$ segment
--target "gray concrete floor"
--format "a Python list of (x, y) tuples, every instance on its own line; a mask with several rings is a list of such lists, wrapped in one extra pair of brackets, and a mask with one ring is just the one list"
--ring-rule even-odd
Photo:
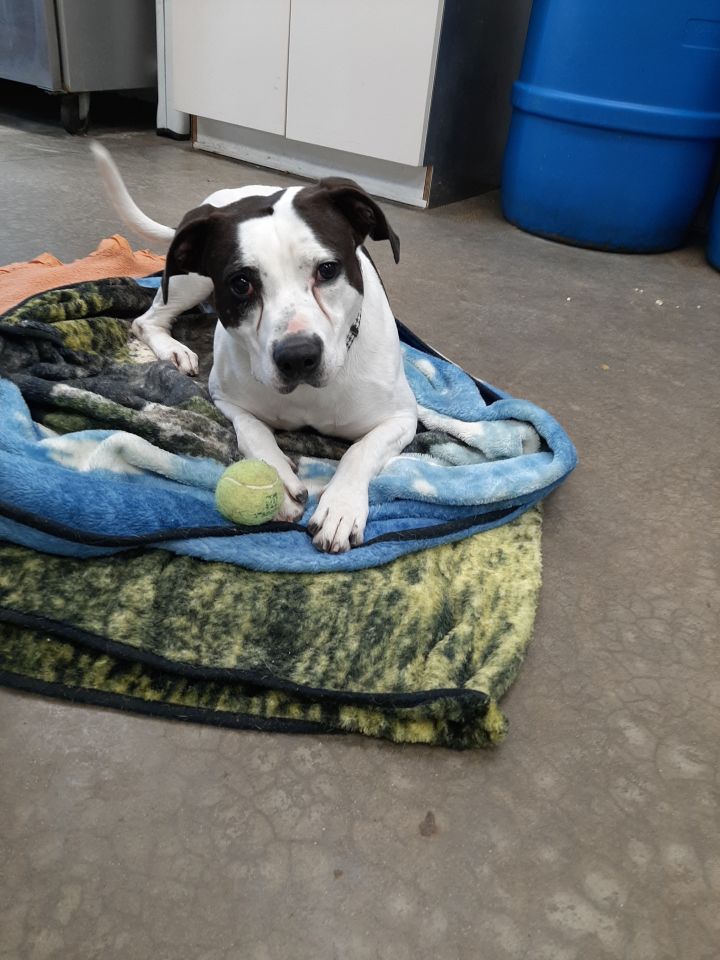
[[(546, 506), (544, 585), (535, 635), (523, 672), (503, 704), (512, 722), (509, 737), (499, 751), (461, 754), (347, 738), (259, 735), (151, 720), (0, 691), (0, 856), (2, 880), (0, 958), (239, 960), (437, 958), (441, 960), (714, 960), (720, 953), (720, 849), (718, 815), (720, 676), (718, 672), (718, 385), (720, 277), (706, 265), (700, 245), (653, 258), (607, 255), (555, 245), (523, 234), (502, 221), (496, 195), (425, 213), (395, 206), (389, 212), (403, 244), (398, 268), (382, 248), (374, 249), (398, 316), (467, 369), (548, 408), (563, 422), (578, 445), (582, 465)], [(0, 115), (0, 262), (26, 259), (47, 248), (67, 260), (90, 252), (99, 238), (121, 229), (100, 193), (86, 144), (47, 124)], [(186, 209), (219, 185), (287, 180), (156, 138), (151, 132), (104, 132), (140, 204), (161, 221), (175, 222)], [(418, 828), (431, 810), (440, 829), (428, 837)]]

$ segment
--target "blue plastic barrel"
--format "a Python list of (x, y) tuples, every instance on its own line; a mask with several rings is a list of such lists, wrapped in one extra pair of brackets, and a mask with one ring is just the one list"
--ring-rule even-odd
[(503, 210), (508, 220), (529, 232), (581, 246), (620, 251), (647, 252), (675, 249), (683, 241), (706, 187), (720, 135), (720, 0), (534, 0), (520, 79), (513, 87), (513, 116), (504, 161), (502, 190)]
[(707, 258), (710, 264), (718, 270), (720, 270), (720, 189), (716, 195), (711, 218), (707, 251)]

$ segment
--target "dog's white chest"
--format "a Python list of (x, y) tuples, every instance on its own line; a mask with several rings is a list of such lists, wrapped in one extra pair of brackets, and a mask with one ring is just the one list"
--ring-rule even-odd
[(291, 394), (281, 395), (259, 383), (244, 381), (241, 394), (243, 408), (273, 429), (292, 430), (308, 427), (329, 435), (352, 440), (360, 438), (385, 417), (391, 398), (389, 391), (383, 390), (369, 397), (366, 384), (356, 390), (341, 377), (323, 389), (300, 384)]
[[(404, 376), (399, 348), (374, 351), (372, 357), (359, 353), (350, 359), (331, 383), (320, 389), (303, 383), (287, 394), (283, 394), (254, 379), (246, 351), (218, 324), (215, 341), (214, 363), (210, 379), (210, 391), (214, 400), (223, 399), (237, 405), (271, 428), (289, 430), (311, 427), (319, 432), (349, 440), (359, 439), (388, 417), (390, 411), (415, 411), (415, 401)], [(362, 346), (358, 343), (353, 345), (353, 350)]]
[(335, 383), (333, 386), (317, 389), (304, 385), (300, 386), (278, 404), (277, 399), (273, 397), (272, 410), (268, 410), (268, 404), (263, 402), (252, 412), (274, 429), (292, 430), (309, 427), (327, 435), (350, 439), (357, 439), (369, 431), (382, 417), (382, 404), (370, 403), (351, 393), (341, 396)]

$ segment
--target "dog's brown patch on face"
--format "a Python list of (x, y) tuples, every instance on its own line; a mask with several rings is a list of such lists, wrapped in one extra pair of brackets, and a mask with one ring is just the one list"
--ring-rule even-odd
[(383, 210), (369, 194), (356, 182), (342, 177), (328, 177), (319, 181), (316, 187), (309, 189), (313, 195), (329, 202), (334, 209), (343, 216), (351, 229), (356, 249), (368, 237), (376, 241), (389, 240), (395, 262), (399, 263), (400, 244), (398, 236), (390, 225)]
[(285, 191), (281, 189), (275, 193), (264, 196), (258, 195), (246, 197), (224, 207), (215, 207), (205, 204), (190, 211), (185, 216), (178, 227), (167, 257), (163, 283), (164, 293), (170, 277), (176, 274), (195, 272), (211, 278), (214, 284), (214, 300), (219, 319), (226, 326), (239, 325), (262, 292), (258, 271), (252, 271), (254, 297), (244, 301), (234, 296), (230, 284), (231, 278), (242, 269), (242, 252), (238, 242), (239, 225), (245, 221), (273, 215), (274, 207)]
[(361, 269), (356, 250), (357, 244), (355, 234), (348, 220), (334, 205), (326, 189), (320, 186), (302, 188), (293, 199), (293, 205), (297, 212), (310, 228), (319, 241), (330, 251), (340, 263), (346, 279), (359, 293), (363, 293), (363, 282)]

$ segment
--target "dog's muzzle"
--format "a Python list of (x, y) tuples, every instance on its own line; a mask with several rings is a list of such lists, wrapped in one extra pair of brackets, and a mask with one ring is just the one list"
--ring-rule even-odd
[(275, 344), (272, 354), (273, 360), (282, 380), (286, 386), (293, 387), (301, 383), (307, 383), (312, 384), (317, 381), (322, 366), (323, 352), (323, 343), (318, 335), (296, 334), (286, 337)]

